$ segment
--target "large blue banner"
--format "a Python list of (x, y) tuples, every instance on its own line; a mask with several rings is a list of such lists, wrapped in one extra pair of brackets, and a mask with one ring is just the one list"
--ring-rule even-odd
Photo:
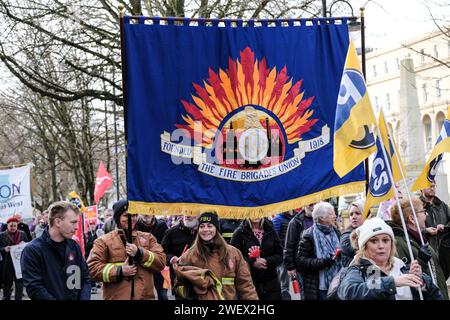
[(142, 18), (138, 24), (131, 24), (126, 17), (124, 27), (127, 106), (128, 148), (127, 174), (129, 209), (132, 213), (187, 214), (213, 210), (222, 216), (239, 217), (264, 216), (291, 209), (325, 198), (364, 190), (364, 171), (361, 165), (340, 179), (333, 168), (333, 142), (336, 107), (345, 60), (349, 44), (347, 23), (316, 23), (312, 25), (268, 26), (203, 26), (144, 24)]

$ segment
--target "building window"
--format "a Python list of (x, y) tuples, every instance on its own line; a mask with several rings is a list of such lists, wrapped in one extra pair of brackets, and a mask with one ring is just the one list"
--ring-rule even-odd
[(377, 72), (376, 65), (373, 65), (372, 68), (373, 73), (373, 77), (376, 77), (377, 76)]
[(400, 59), (398, 58), (396, 58), (397, 70), (400, 70)]
[(439, 135), (445, 120), (445, 116), (443, 112), (439, 112), (436, 118), (437, 126), (437, 135)]
[(424, 130), (425, 136), (425, 143), (426, 151), (430, 151), (432, 146), (432, 139), (431, 124), (431, 120), (429, 116), (427, 114), (423, 119)]
[(421, 49), (420, 54), (421, 52), (421, 64), (424, 64), (425, 62), (425, 49)]
[(426, 103), (428, 100), (428, 93), (427, 84), (423, 84), (422, 86), (423, 96), (424, 103)]
[(436, 98), (440, 99), (442, 96), (441, 84), (441, 80), (436, 80)]
[(374, 98), (374, 102), (375, 106), (377, 109), (377, 111), (379, 106), (378, 102), (378, 98), (376, 95)]
[(388, 63), (386, 60), (384, 63), (384, 71), (386, 75), (389, 71), (388, 68)]
[(434, 45), (433, 49), (434, 51), (434, 56), (437, 60), (439, 58), (438, 47), (438, 45)]
[(390, 94), (388, 92), (386, 95), (386, 104), (387, 110), (390, 110), (391, 108), (390, 98)]

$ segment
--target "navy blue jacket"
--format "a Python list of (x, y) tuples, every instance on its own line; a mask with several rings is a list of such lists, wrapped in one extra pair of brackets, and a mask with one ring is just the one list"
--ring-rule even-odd
[[(380, 277), (369, 279), (368, 274), (373, 274), (373, 271), (367, 271), (373, 264), (368, 260), (361, 257), (359, 264), (355, 264), (343, 270), (344, 274), (342, 276), (340, 284), (337, 292), (340, 300), (395, 300), (396, 288), (394, 278), (381, 272)], [(426, 291), (422, 291), (424, 300), (442, 300), (443, 297), (438, 288), (433, 283), (431, 279), (427, 274), (423, 273), (422, 277), (426, 287)], [(411, 288), (413, 300), (419, 300), (419, 295), (416, 288)], [(402, 273), (408, 273), (408, 267), (404, 266), (401, 270)], [(370, 287), (371, 283), (375, 286)]]
[(41, 237), (35, 239), (24, 248), (21, 258), (21, 262), (22, 274), (24, 285), (29, 296), (33, 300), (90, 300), (90, 292), (91, 288), (87, 265), (79, 246), (74, 240), (70, 239), (64, 240), (67, 242), (65, 256), (61, 256), (52, 243), (48, 231), (46, 227)]

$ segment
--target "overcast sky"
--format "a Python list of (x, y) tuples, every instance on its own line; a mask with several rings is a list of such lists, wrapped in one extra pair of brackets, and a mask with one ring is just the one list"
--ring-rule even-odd
[[(450, 21), (450, 1), (434, 0), (369, 0), (350, 0), (354, 9), (354, 14), (359, 16), (359, 7), (365, 3), (365, 17), (367, 44), (368, 47), (382, 48), (387, 46), (398, 45), (407, 40), (427, 32), (433, 31), (437, 29), (427, 8), (428, 6), (431, 10), (433, 15), (441, 21), (445, 16), (448, 24)], [(439, 3), (448, 4), (440, 7)]]

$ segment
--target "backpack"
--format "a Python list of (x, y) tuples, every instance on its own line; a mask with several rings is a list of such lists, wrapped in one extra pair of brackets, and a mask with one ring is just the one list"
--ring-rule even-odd
[(327, 296), (327, 300), (340, 300), (337, 293), (341, 282), (345, 274), (348, 267), (343, 267), (345, 268), (341, 268), (339, 272), (335, 275), (330, 284), (328, 289)]

